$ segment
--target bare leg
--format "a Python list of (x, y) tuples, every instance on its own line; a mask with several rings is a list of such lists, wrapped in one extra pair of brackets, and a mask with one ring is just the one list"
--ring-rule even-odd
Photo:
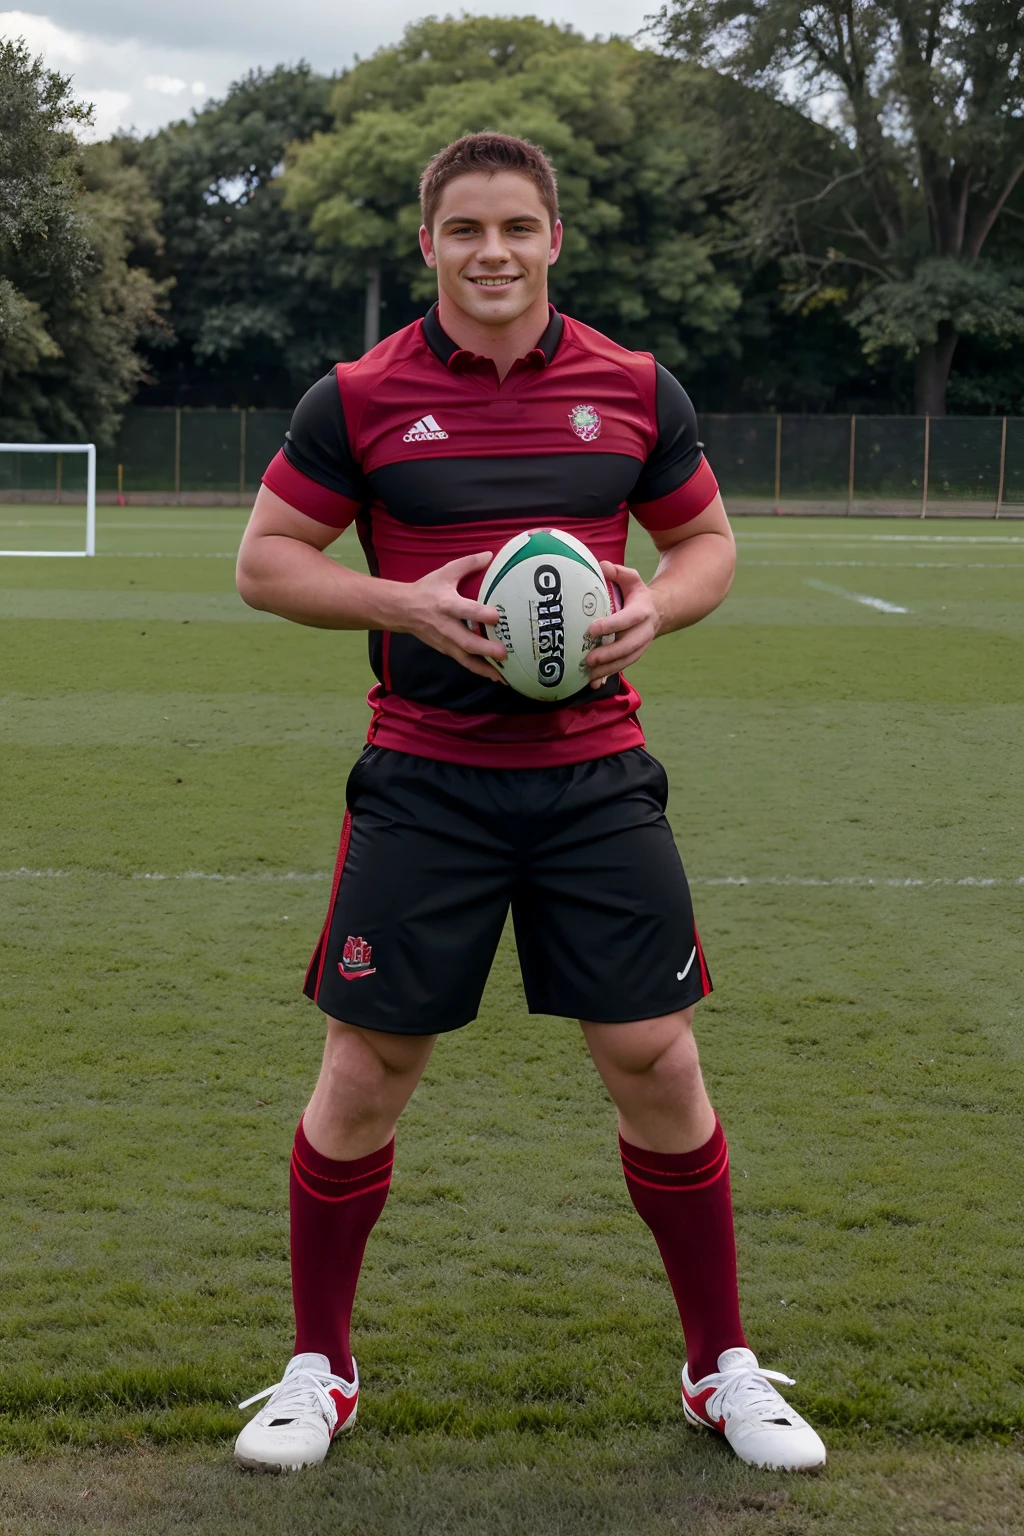
[(602, 1024), (580, 1021), (593, 1061), (618, 1110), (620, 1132), (626, 1141), (638, 1148), (665, 1153), (685, 1153), (704, 1145), (714, 1132), (715, 1116), (705, 1090), (692, 1028), (694, 1007), (665, 1016), (623, 1024)]
[(437, 1036), (396, 1035), (355, 1027), (330, 1018), (321, 1071), (303, 1120), (303, 1129), (311, 1145), (324, 1156), (337, 1160), (359, 1159), (386, 1145), (394, 1134), (397, 1120), (413, 1094), (433, 1048)]

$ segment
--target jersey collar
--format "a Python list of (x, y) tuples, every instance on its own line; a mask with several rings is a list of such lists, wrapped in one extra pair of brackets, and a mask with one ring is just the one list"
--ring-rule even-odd
[[(422, 321), (423, 333), (429, 347), (444, 365), (453, 371), (468, 370), (490, 361), (457, 346), (442, 328), (438, 316), (438, 305), (436, 301)], [(561, 340), (564, 328), (564, 318), (549, 303), (549, 322), (536, 346), (519, 361), (537, 366), (548, 366), (553, 360)]]

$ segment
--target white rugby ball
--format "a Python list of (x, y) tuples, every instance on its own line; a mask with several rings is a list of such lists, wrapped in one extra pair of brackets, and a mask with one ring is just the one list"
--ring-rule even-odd
[[(504, 643), (507, 659), (494, 663), (511, 687), (534, 700), (559, 701), (575, 695), (591, 681), (585, 658), (598, 642), (587, 634), (591, 623), (614, 612), (613, 600), (598, 559), (581, 541), (559, 529), (536, 529), (516, 535), (500, 549), (483, 575), (478, 601), (499, 610), (499, 624), (483, 627), (488, 638)], [(600, 643), (610, 644), (615, 635), (607, 635)]]

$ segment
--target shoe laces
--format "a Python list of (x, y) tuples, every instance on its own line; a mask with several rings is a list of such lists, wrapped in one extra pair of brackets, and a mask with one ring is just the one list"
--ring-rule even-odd
[(754, 1415), (766, 1421), (784, 1415), (787, 1423), (794, 1423), (794, 1413), (772, 1383), (777, 1382), (791, 1387), (796, 1381), (782, 1373), (755, 1367), (744, 1367), (736, 1371), (724, 1373), (726, 1378), (713, 1396), (711, 1411), (716, 1415), (722, 1414), (726, 1408)]
[(351, 1395), (352, 1384), (341, 1376), (301, 1369), (288, 1374), (279, 1382), (255, 1394), (238, 1405), (240, 1411), (265, 1398), (270, 1399), (265, 1408), (272, 1408), (283, 1418), (297, 1418), (309, 1411), (311, 1395), (328, 1424), (333, 1423), (337, 1415), (337, 1406), (330, 1394), (330, 1387), (340, 1388), (346, 1397)]

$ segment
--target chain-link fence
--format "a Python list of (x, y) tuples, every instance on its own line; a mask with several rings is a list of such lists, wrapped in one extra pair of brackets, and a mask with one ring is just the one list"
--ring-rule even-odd
[(104, 491), (122, 490), (124, 494), (169, 493), (191, 497), (253, 494), (265, 469), (282, 444), (291, 417), (288, 411), (199, 410), (135, 408), (127, 410), (115, 447), (98, 455), (98, 487)]
[[(1024, 516), (1024, 418), (704, 415), (700, 419), (706, 450), (731, 513), (771, 512), (826, 515)], [(123, 495), (127, 502), (244, 503), (252, 499), (265, 467), (281, 445), (290, 419), (287, 411), (206, 410), (133, 408), (127, 411), (115, 446), (98, 454), (97, 483), (101, 501)], [(56, 500), (82, 493), (76, 478), (85, 473), (76, 456), (20, 455), (0, 453), (0, 500)]]
[(843, 416), (701, 416), (704, 443), (730, 512), (778, 512), (827, 515), (968, 516), (1024, 515), (1024, 418)]
[[(251, 500), (265, 468), (282, 444), (291, 417), (288, 411), (197, 410), (130, 408), (125, 414), (115, 445), (97, 452), (97, 499), (108, 501), (122, 493), (128, 501), (238, 502)], [(12, 501), (25, 492), (25, 499), (64, 499), (85, 488), (76, 482), (85, 474), (75, 456), (6, 453), (0, 453), (0, 500)]]

